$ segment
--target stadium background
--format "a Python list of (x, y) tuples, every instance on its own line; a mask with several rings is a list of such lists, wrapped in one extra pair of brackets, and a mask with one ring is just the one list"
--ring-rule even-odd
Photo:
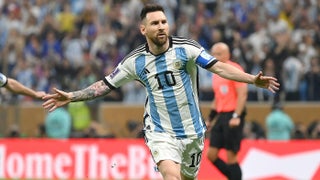
[[(292, 118), (296, 126), (294, 131), (304, 135), (292, 137), (307, 140), (315, 140), (320, 137), (320, 132), (311, 132), (310, 128), (319, 123), (320, 111), (320, 72), (319, 67), (320, 29), (320, 0), (222, 0), (160, 0), (154, 1), (163, 5), (166, 11), (172, 34), (192, 38), (198, 41), (204, 48), (209, 49), (215, 42), (224, 41), (231, 47), (233, 59), (240, 63), (247, 72), (254, 73), (261, 69), (268, 75), (276, 76), (281, 82), (281, 90), (275, 94), (249, 86), (248, 127), (258, 124), (259, 128), (265, 129), (264, 121), (274, 102), (282, 102), (284, 109)], [(0, 71), (33, 89), (49, 92), (52, 87), (57, 87), (68, 91), (83, 88), (107, 74), (131, 49), (145, 41), (139, 33), (138, 25), (140, 8), (149, 0), (52, 0), (0, 0)], [(141, 125), (142, 108), (145, 94), (144, 89), (135, 82), (126, 85), (102, 99), (77, 104), (66, 108), (73, 118), (73, 137), (92, 138), (128, 138), (139, 137), (139, 129)], [(7, 145), (9, 138), (47, 138), (42, 126), (48, 114), (41, 108), (41, 101), (15, 95), (1, 89), (0, 122), (1, 144)], [(200, 71), (200, 94), (204, 117), (207, 116), (209, 103), (212, 99), (211, 80), (207, 73)], [(266, 139), (250, 128), (246, 139)], [(319, 134), (315, 138), (312, 134)]]

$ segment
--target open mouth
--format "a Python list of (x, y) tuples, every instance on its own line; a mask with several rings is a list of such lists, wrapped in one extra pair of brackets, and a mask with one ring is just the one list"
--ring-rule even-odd
[(166, 36), (166, 34), (158, 34), (158, 37), (161, 38), (165, 38)]

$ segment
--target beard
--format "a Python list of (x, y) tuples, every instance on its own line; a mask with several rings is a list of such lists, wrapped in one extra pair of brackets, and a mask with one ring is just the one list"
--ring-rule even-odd
[(168, 39), (168, 35), (166, 35), (162, 38), (163, 37), (160, 38), (157, 36), (153, 38), (150, 38), (150, 39), (152, 42), (153, 43), (157, 46), (163, 46), (165, 43), (166, 45), (166, 43)]

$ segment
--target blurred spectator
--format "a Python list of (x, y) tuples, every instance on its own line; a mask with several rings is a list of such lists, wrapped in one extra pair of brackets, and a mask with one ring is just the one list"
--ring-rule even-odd
[(265, 132), (261, 125), (255, 120), (250, 120), (252, 121), (247, 121), (244, 126), (243, 133), (245, 139), (265, 139)]
[(89, 127), (84, 132), (84, 138), (115, 138), (115, 135), (110, 132), (103, 124), (96, 121), (92, 121)]
[(63, 4), (62, 11), (57, 14), (57, 16), (56, 16), (59, 29), (59, 31), (65, 34), (69, 33), (74, 32), (76, 21), (77, 19), (76, 14), (73, 13), (71, 9), (71, 5), (67, 2), (63, 2)]
[(106, 68), (109, 65), (115, 66), (115, 63), (111, 62), (113, 60), (111, 59), (110, 58), (110, 50), (112, 46), (116, 46), (117, 41), (115, 32), (111, 29), (109, 25), (104, 25), (98, 33), (97, 37), (93, 42), (90, 51), (90, 58), (96, 62), (101, 68), (102, 69)]
[(320, 139), (320, 122), (318, 122), (315, 126), (311, 132), (310, 137), (310, 138), (315, 139)]
[(292, 120), (290, 116), (283, 111), (283, 106), (279, 103), (275, 103), (272, 107), (272, 111), (267, 115), (266, 120), (266, 131), (267, 139), (270, 140), (290, 140), (294, 129), (294, 125)]
[(40, 30), (40, 26), (38, 24), (36, 17), (31, 14), (27, 17), (27, 21), (24, 23), (23, 28), (24, 29), (21, 33), (26, 37), (28, 37), (32, 35), (33, 34), (39, 34), (41, 29)]
[(73, 30), (75, 31), (69, 32), (67, 33), (62, 42), (62, 45), (64, 50), (63, 54), (65, 55), (66, 60), (70, 61), (70, 65), (75, 68), (77, 68), (81, 67), (85, 65), (85, 50), (88, 46), (87, 42), (85, 39), (81, 39), (80, 32), (77, 30)]
[(74, 77), (76, 77), (78, 73), (79, 68), (77, 68), (73, 67), (70, 63), (70, 61), (64, 59), (60, 62), (56, 64), (55, 65), (53, 70), (56, 72), (55, 78), (56, 78), (58, 85), (56, 85), (62, 87), (60, 88), (69, 89), (76, 89), (77, 83), (78, 82), (74, 81)]
[(98, 21), (97, 14), (94, 9), (85, 9), (81, 14), (81, 16), (79, 20), (78, 18), (77, 25), (78, 26), (77, 28), (81, 29), (80, 34), (81, 32), (81, 37), (82, 37), (88, 41), (88, 48), (90, 49), (92, 45), (98, 34), (98, 30), (99, 26)]
[(38, 126), (37, 130), (37, 134), (36, 132), (38, 138), (46, 138), (47, 137), (46, 128), (44, 123), (40, 123)]
[(305, 75), (306, 87), (307, 87), (306, 92), (307, 100), (312, 101), (319, 101), (320, 99), (320, 62), (319, 58), (320, 56), (316, 56), (312, 58), (311, 58), (310, 62), (311, 66), (311, 70)]
[(91, 115), (90, 110), (88, 106), (85, 102), (73, 102), (68, 105), (68, 112), (70, 113), (72, 121), (72, 130), (71, 137), (84, 137), (85, 135), (85, 130), (89, 128), (91, 121)]
[(301, 60), (296, 57), (298, 53), (296, 48), (295, 45), (292, 45), (290, 50), (289, 48), (290, 54), (284, 61), (283, 64), (282, 79), (286, 79), (283, 83), (285, 94), (286, 95), (285, 100), (290, 101), (298, 101), (300, 98), (300, 94), (299, 89), (300, 91), (299, 85), (304, 74), (304, 71), (303, 66)]
[(144, 138), (143, 126), (141, 122), (137, 120), (128, 120), (126, 125), (129, 132), (129, 137), (132, 138)]
[(71, 126), (72, 122), (71, 121), (71, 117), (67, 110), (64, 108), (59, 108), (54, 111), (49, 113), (48, 114), (45, 119), (45, 130), (47, 137), (52, 138), (69, 138), (71, 133)]
[(13, 124), (10, 126), (9, 127), (6, 137), (9, 138), (18, 138), (22, 137), (22, 135), (20, 131), (19, 126), (17, 124)]
[(32, 62), (41, 62), (42, 58), (44, 57), (43, 54), (42, 46), (39, 38), (38, 35), (34, 34), (32, 34), (28, 40), (27, 39), (26, 45), (24, 49), (24, 54), (26, 58), (27, 61)]
[(307, 128), (307, 133), (309, 138), (320, 138), (320, 120), (318, 119), (316, 119), (310, 123)]
[(58, 24), (57, 20), (56, 22), (52, 14), (47, 14), (44, 18), (43, 22), (39, 24), (40, 30), (39, 36), (41, 40), (46, 38), (48, 33), (51, 32), (55, 32), (53, 33), (57, 34), (59, 40), (63, 39), (60, 36), (64, 37), (62, 36), (63, 32), (58, 30), (60, 30), (59, 22)]
[(63, 58), (63, 52), (62, 45), (58, 38), (57, 39), (57, 34), (53, 31), (48, 31), (45, 38), (42, 42), (41, 47), (42, 45), (42, 51), (43, 59), (47, 61), (51, 61), (60, 62)]
[[(20, 82), (20, 83), (29, 88), (34, 89), (35, 81), (33, 70), (33, 66), (28, 62), (24, 59), (18, 59), (17, 65), (16, 66), (13, 72), (14, 76), (12, 77), (16, 77), (16, 80)], [(31, 101), (30, 97), (23, 96), (19, 95), (20, 102), (21, 101)]]
[(303, 123), (299, 122), (295, 124), (294, 129), (292, 136), (292, 139), (304, 139), (308, 138), (307, 133), (307, 129), (305, 125)]

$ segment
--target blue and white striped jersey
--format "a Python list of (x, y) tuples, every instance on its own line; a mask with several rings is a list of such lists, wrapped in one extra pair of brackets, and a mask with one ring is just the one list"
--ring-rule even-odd
[(5, 86), (8, 80), (6, 76), (4, 74), (0, 73), (0, 87), (1, 87)]
[(138, 80), (145, 86), (148, 97), (145, 104), (144, 125), (144, 130), (149, 131), (166, 132), (175, 137), (180, 138), (195, 138), (203, 136), (206, 129), (206, 127), (200, 111), (198, 96), (198, 65), (203, 68), (211, 67), (217, 60), (206, 52), (196, 41), (179, 37), (170, 37), (170, 48), (164, 53), (156, 56), (149, 52), (147, 44), (142, 45), (131, 52), (124, 59), (115, 69), (111, 74), (105, 77), (105, 83), (111, 88), (115, 88), (119, 87), (125, 83), (134, 80)]

